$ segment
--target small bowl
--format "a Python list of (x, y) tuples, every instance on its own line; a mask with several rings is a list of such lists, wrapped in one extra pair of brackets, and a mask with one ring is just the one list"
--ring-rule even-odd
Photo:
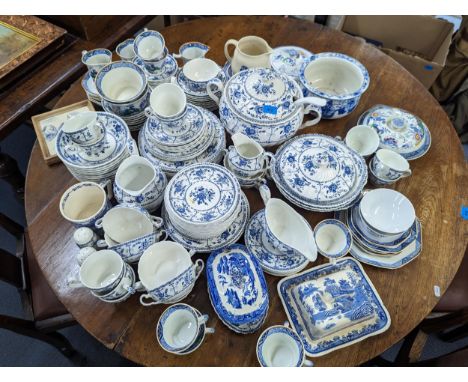
[(363, 157), (367, 157), (373, 154), (378, 149), (380, 142), (379, 137), (377, 133), (372, 127), (365, 125), (357, 125), (349, 130), (346, 136), (345, 141), (346, 145), (355, 151)]
[(376, 230), (385, 234), (400, 234), (406, 232), (413, 224), (416, 216), (414, 208), (410, 200), (405, 196), (399, 192), (389, 189), (376, 189), (370, 191), (365, 194), (360, 203), (359, 208), (362, 217), (366, 223)]
[(131, 61), (135, 57), (134, 46), (134, 39), (127, 39), (117, 45), (116, 50), (117, 55), (123, 60), (126, 61)]
[(335, 219), (326, 219), (317, 224), (314, 230), (314, 235), (318, 252), (324, 256), (331, 259), (336, 259), (342, 257), (348, 253), (353, 243), (352, 235), (348, 227), (340, 221)]

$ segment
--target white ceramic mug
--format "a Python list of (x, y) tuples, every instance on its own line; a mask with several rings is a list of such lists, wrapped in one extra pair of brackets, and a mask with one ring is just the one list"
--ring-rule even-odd
[[(232, 72), (236, 73), (243, 69), (259, 67), (269, 68), (271, 67), (270, 60), (270, 55), (273, 51), (273, 50), (264, 39), (256, 36), (243, 36), (240, 40), (230, 39), (225, 43), (224, 50), (226, 58), (231, 64)], [(234, 53), (232, 57), (229, 53), (229, 48), (231, 45), (235, 47)]]
[(410, 176), (412, 172), (411, 172), (410, 168), (409, 163), (403, 156), (398, 153), (391, 150), (385, 149), (380, 149), (372, 159), (370, 165), (373, 173), (378, 177), (388, 181), (396, 181), (402, 178)]
[(371, 155), (378, 149), (380, 141), (377, 133), (374, 128), (366, 125), (357, 125), (350, 129), (345, 137), (345, 141), (346, 145), (355, 151), (363, 157), (367, 157)]
[(65, 121), (62, 127), (62, 131), (74, 142), (82, 146), (90, 146), (99, 143), (105, 136), (105, 128), (101, 122), (97, 120), (98, 113), (90, 111), (86, 111), (84, 112), (77, 113)]
[(158, 322), (156, 330), (156, 337), (161, 347), (168, 352), (178, 354), (190, 348), (195, 342), (201, 330), (206, 334), (215, 332), (214, 328), (206, 328), (206, 323), (209, 317), (208, 315), (198, 315), (196, 310), (187, 304), (178, 303), (171, 306), (163, 312)]
[[(64, 218), (69, 221), (77, 227), (86, 227), (95, 228), (95, 222), (103, 216), (108, 211), (111, 205), (109, 199), (113, 196), (108, 187), (108, 196), (103, 186), (94, 182), (82, 182), (74, 185), (67, 189), (62, 196), (59, 204), (61, 213)], [(111, 184), (108, 181), (107, 185)]]

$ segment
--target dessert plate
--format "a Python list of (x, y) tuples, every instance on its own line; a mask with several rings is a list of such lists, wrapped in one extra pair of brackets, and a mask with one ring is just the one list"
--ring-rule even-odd
[(279, 281), (277, 288), (284, 308), (291, 324), (301, 338), (305, 348), (307, 355), (314, 357), (320, 356), (350, 345), (386, 331), (390, 325), (390, 317), (377, 292), (359, 262), (349, 257), (345, 257), (334, 264), (330, 263), (312, 268), (297, 275), (287, 277)]

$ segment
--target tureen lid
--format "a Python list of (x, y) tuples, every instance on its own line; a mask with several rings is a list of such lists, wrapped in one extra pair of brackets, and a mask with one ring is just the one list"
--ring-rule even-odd
[(360, 116), (358, 123), (371, 126), (375, 129), (379, 136), (381, 148), (386, 148), (398, 152), (407, 159), (411, 160), (420, 157), (426, 153), (430, 147), (431, 139), (430, 133), (424, 122), (418, 117), (402, 109), (397, 108), (384, 105), (376, 105)]
[(246, 328), (251, 325), (260, 326), (268, 310), (269, 301), (267, 284), (260, 266), (255, 258), (243, 244), (233, 244), (219, 250), (212, 252), (207, 261), (206, 267), (208, 291), (214, 310), (223, 322), (232, 327)]
[(287, 118), (298, 108), (294, 103), (295, 99), (302, 97), (300, 89), (294, 80), (290, 79), (285, 75), (277, 72), (271, 69), (263, 68), (257, 68), (240, 71), (232, 77), (225, 86), (225, 98), (227, 103), (231, 106), (232, 110), (242, 118), (258, 123), (267, 123), (272, 121), (276, 122)]

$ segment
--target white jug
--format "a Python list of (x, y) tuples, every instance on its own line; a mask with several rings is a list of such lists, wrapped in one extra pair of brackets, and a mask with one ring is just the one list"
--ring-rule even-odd
[[(274, 51), (264, 39), (256, 36), (244, 36), (240, 40), (230, 39), (225, 43), (224, 51), (226, 58), (231, 64), (232, 71), (235, 73), (247, 68), (254, 68), (259, 67), (270, 68), (270, 54)], [(234, 55), (231, 57), (229, 53), (229, 46), (231, 45), (235, 46)]]

